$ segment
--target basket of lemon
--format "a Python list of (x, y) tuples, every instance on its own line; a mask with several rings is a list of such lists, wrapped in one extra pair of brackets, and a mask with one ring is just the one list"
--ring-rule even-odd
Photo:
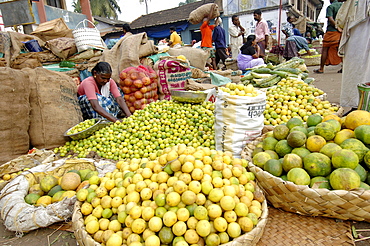
[(342, 118), (334, 114), (323, 117), (317, 114), (308, 117), (306, 124), (299, 118), (291, 118), (286, 124), (277, 126), (271, 131), (258, 138), (245, 146), (241, 156), (249, 162), (248, 169), (254, 173), (260, 186), (264, 190), (267, 200), (275, 207), (287, 211), (312, 216), (321, 216), (345, 220), (370, 221), (370, 181), (367, 174), (370, 166), (370, 150), (367, 146), (368, 142), (366, 135), (370, 130), (370, 126), (367, 125), (370, 117), (370, 112), (357, 110)]
[[(242, 246), (255, 245), (262, 236), (267, 220), (268, 211), (266, 201), (262, 192), (253, 180), (253, 174), (245, 169), (246, 162), (240, 159), (232, 157), (231, 153), (213, 151), (206, 147), (194, 148), (181, 144), (171, 148), (167, 148), (163, 154), (154, 159), (129, 159), (117, 162), (116, 170), (90, 183), (89, 189), (81, 190), (76, 194), (78, 201), (75, 205), (72, 220), (73, 229), (77, 240), (80, 245), (105, 245), (109, 246), (122, 245), (175, 245), (205, 245)], [(173, 174), (175, 170), (178, 175)]]
[(74, 140), (77, 140), (86, 138), (93, 134), (95, 132), (111, 123), (111, 122), (108, 121), (103, 119), (88, 119), (82, 122), (81, 122), (67, 130), (64, 134), (65, 137), (69, 137)]

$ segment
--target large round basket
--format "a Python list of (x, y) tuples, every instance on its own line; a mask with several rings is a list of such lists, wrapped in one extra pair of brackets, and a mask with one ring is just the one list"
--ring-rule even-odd
[[(268, 207), (265, 199), (262, 204), (262, 213), (257, 225), (250, 232), (246, 233), (230, 242), (220, 246), (253, 246), (257, 244), (263, 234), (267, 222), (268, 212)], [(101, 244), (97, 242), (92, 238), (90, 234), (88, 234), (85, 228), (83, 216), (81, 212), (81, 208), (82, 202), (77, 201), (75, 204), (73, 213), (72, 218), (72, 228), (74, 232), (75, 237), (77, 241), (80, 246), (101, 246)]]
[(248, 169), (255, 174), (257, 180), (259, 185), (264, 191), (266, 198), (270, 204), (276, 208), (282, 209), (286, 211), (311, 216), (321, 216), (346, 220), (366, 221), (370, 223), (370, 190), (361, 189), (348, 191), (344, 190), (313, 189), (306, 185), (297, 185), (289, 181), (285, 181), (279, 177), (274, 176), (253, 164), (252, 161), (252, 154), (257, 144), (261, 142), (266, 135), (264, 135), (246, 145), (242, 152), (241, 157), (249, 161)]

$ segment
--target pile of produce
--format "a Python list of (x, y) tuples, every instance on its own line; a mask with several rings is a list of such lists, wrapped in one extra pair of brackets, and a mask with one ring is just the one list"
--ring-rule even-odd
[(100, 157), (116, 160), (128, 158), (134, 158), (149, 157), (149, 155), (156, 155), (157, 151), (183, 143), (184, 144), (195, 147), (201, 146), (213, 148), (215, 144), (214, 135), (214, 113), (213, 115), (214, 105), (210, 102), (206, 102), (202, 104), (184, 104), (163, 100), (154, 102), (148, 105), (142, 110), (135, 111), (132, 116), (122, 119), (122, 122), (116, 122), (97, 131), (89, 137), (78, 141), (74, 140), (66, 143), (65, 145), (55, 149), (54, 153), (60, 153), (61, 158), (65, 156), (69, 153), (77, 153), (80, 158), (86, 157), (92, 151), (96, 152)]
[(97, 176), (99, 172), (88, 169), (84, 169), (82, 170), (72, 170), (66, 173), (62, 177), (58, 177), (54, 175), (49, 175), (45, 173), (35, 173), (34, 175), (39, 183), (32, 184), (29, 188), (28, 194), (25, 197), (25, 202), (31, 205), (41, 206), (46, 206), (52, 203), (61, 201), (66, 197), (70, 198), (74, 196), (81, 188), (89, 184), (88, 180), (93, 176)]
[(305, 64), (303, 59), (297, 58), (292, 58), (292, 59), (284, 63), (275, 66), (270, 63), (269, 64), (252, 68), (248, 74), (241, 78), (241, 82), (245, 85), (251, 84), (256, 87), (264, 88), (274, 86), (283, 79), (294, 78), (301, 80), (306, 81), (306, 83), (311, 83), (312, 79), (308, 77), (307, 68)]
[(259, 94), (257, 90), (255, 89), (253, 85), (250, 84), (245, 86), (245, 85), (242, 84), (228, 83), (224, 86), (226, 87), (220, 87), (219, 89), (230, 94), (231, 95), (246, 96), (255, 97)]
[(304, 82), (296, 78), (289, 78), (287, 79), (283, 79), (274, 87), (268, 89), (266, 93), (267, 98), (266, 109), (264, 113), (265, 119), (264, 125), (277, 125), (286, 122), (293, 117), (302, 118), (305, 122), (311, 114), (317, 114), (324, 116), (337, 112), (339, 108), (333, 105), (328, 101), (317, 98), (325, 93), (323, 91)]
[(88, 119), (84, 121), (71, 128), (67, 133), (67, 135), (72, 135), (83, 131), (91, 127), (97, 123), (97, 119)]
[(2, 176), (0, 179), (0, 183), (8, 181), (16, 177), (21, 174), (25, 171), (29, 170), (31, 168), (25, 168), (22, 170), (17, 172), (11, 173), (6, 173), (3, 175)]
[(148, 104), (157, 100), (158, 99), (157, 88), (157, 75), (155, 71), (150, 67), (141, 66), (137, 67), (131, 67), (127, 68), (120, 73), (120, 87), (125, 95), (124, 97), (131, 113), (132, 113), (136, 110), (142, 109)]
[(256, 190), (253, 173), (246, 171), (247, 160), (233, 158), (231, 153), (212, 150), (206, 147), (187, 147), (184, 143), (170, 148), (166, 148), (158, 158), (153, 159), (143, 158), (117, 162), (117, 169), (98, 180), (90, 178), (90, 187), (77, 192), (77, 199), (82, 202), (81, 212), (84, 217), (85, 230), (98, 242), (110, 246), (123, 244), (155, 246), (166, 245), (207, 245), (211, 246), (226, 243), (253, 229), (262, 213), (261, 204), (264, 200), (262, 193)]
[(345, 190), (350, 190), (359, 188), (370, 189), (370, 178), (367, 173), (370, 167), (370, 150), (368, 147), (370, 143), (370, 113), (362, 110), (358, 110), (352, 112), (345, 117), (341, 118), (335, 115), (330, 115), (323, 117), (316, 114), (309, 116), (305, 125), (300, 118), (292, 118), (284, 125), (276, 126), (273, 131), (269, 132), (261, 143), (257, 146), (252, 155), (254, 164), (275, 176), (278, 176), (285, 180), (291, 181), (298, 185), (309, 185), (315, 188), (321, 188)]

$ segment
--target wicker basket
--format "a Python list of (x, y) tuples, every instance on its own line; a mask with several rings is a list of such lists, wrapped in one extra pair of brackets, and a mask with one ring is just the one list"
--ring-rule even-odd
[[(84, 20), (78, 23), (76, 27), (72, 32), (76, 45), (78, 52), (83, 52), (81, 51), (87, 50), (91, 48), (100, 49), (102, 50), (106, 48), (106, 44), (102, 41), (99, 30), (96, 28), (92, 22), (86, 19), (84, 19)], [(91, 28), (87, 27), (86, 22), (89, 22), (92, 26), (93, 24), (94, 28)], [(79, 27), (80, 25), (81, 23), (84, 27)]]
[(279, 177), (274, 176), (258, 167), (252, 163), (252, 153), (258, 143), (260, 143), (266, 135), (263, 135), (252, 142), (246, 145), (242, 152), (241, 157), (249, 161), (248, 169), (254, 173), (260, 187), (264, 190), (266, 198), (275, 208), (280, 208), (286, 211), (311, 216), (321, 216), (346, 220), (366, 221), (370, 223), (370, 191), (361, 189), (352, 191), (340, 190), (317, 189), (313, 189), (306, 185), (297, 185), (292, 182), (285, 181)]
[[(267, 222), (268, 212), (268, 207), (265, 199), (262, 204), (262, 214), (256, 227), (251, 231), (239, 237), (228, 243), (219, 246), (253, 246), (257, 244), (264, 232), (265, 227)], [(81, 212), (81, 208), (82, 202), (77, 201), (74, 206), (74, 209), (72, 217), (72, 228), (74, 232), (75, 237), (79, 245), (84, 246), (101, 246), (101, 244), (97, 242), (92, 238), (90, 234), (88, 234), (85, 228), (83, 216)]]
[(320, 56), (310, 57), (312, 58), (307, 58), (303, 56), (301, 57), (304, 59), (306, 66), (315, 66), (320, 65), (321, 58), (321, 54)]

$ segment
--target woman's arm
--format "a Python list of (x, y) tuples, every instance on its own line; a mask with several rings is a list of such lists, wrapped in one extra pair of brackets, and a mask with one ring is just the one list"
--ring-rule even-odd
[(109, 121), (116, 122), (118, 119), (107, 112), (100, 106), (97, 99), (92, 99), (90, 100), (89, 100), (91, 105), (94, 110), (95, 111), (100, 115), (109, 120)]
[(259, 58), (260, 52), (260, 48), (258, 44), (257, 43), (254, 47), (256, 51), (257, 52), (253, 55), (251, 56), (256, 59), (257, 58)]
[(122, 96), (118, 97), (117, 96), (116, 100), (119, 105), (123, 111), (126, 115), (127, 117), (131, 116), (131, 112), (130, 112), (126, 103)]

